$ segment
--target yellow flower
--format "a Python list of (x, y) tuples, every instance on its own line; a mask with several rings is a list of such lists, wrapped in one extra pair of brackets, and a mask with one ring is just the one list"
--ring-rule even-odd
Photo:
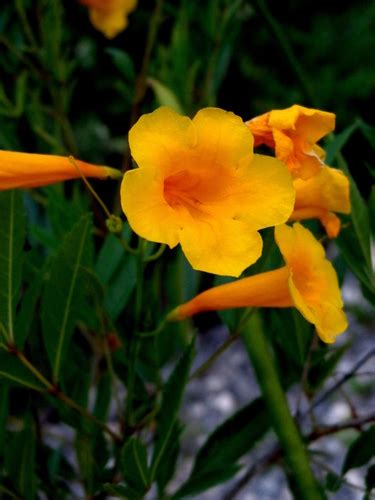
[(93, 177), (101, 179), (109, 177), (118, 179), (122, 177), (122, 172), (108, 167), (94, 165), (77, 160), (75, 160), (79, 170), (72, 164), (68, 157), (39, 154), (32, 154), (0, 150), (0, 190), (4, 190), (18, 188), (28, 188), (37, 187), (80, 177), (80, 170), (85, 177)]
[(89, 7), (89, 13), (91, 22), (95, 28), (103, 33), (109, 39), (113, 38), (126, 28), (128, 24), (128, 14), (136, 8), (137, 0), (80, 0), (81, 3)]
[(293, 176), (301, 178), (305, 180), (317, 174), (322, 166), (325, 155), (324, 150), (315, 143), (335, 128), (335, 114), (295, 105), (282, 110), (274, 110), (254, 118), (247, 123), (254, 136), (255, 146), (265, 144), (275, 150), (276, 157), (285, 163)]
[(304, 317), (308, 321), (315, 325), (319, 337), (326, 343), (333, 343), (337, 335), (343, 332), (347, 327), (346, 317), (342, 309), (343, 305), (338, 284), (337, 276), (331, 263), (326, 259), (323, 247), (314, 237), (312, 233), (296, 222), (292, 227), (282, 225), (275, 228), (275, 238), (286, 263), (284, 267), (209, 289), (173, 310), (168, 316), (169, 321), (180, 320), (203, 311), (224, 309), (240, 307), (296, 307)]
[(194, 269), (225, 275), (238, 276), (243, 270), (259, 258), (262, 248), (262, 241), (258, 229), (279, 224), (287, 220), (293, 208), (295, 195), (290, 176), (284, 165), (274, 158), (253, 154), (253, 136), (238, 115), (215, 108), (207, 108), (198, 112), (193, 120), (178, 114), (170, 108), (162, 107), (152, 113), (142, 116), (129, 132), (129, 142), (132, 155), (139, 167), (127, 172), (124, 177), (121, 190), (122, 207), (133, 230), (147, 240), (167, 244), (172, 248), (180, 243), (185, 254)]
[(339, 233), (341, 224), (339, 219), (333, 212), (343, 213), (347, 214), (350, 213), (350, 188), (348, 178), (340, 171), (336, 169), (328, 167), (323, 167), (317, 175), (305, 181), (301, 179), (294, 179), (294, 185), (296, 192), (296, 197), (295, 206), (290, 218), (291, 221), (318, 218), (326, 229), (327, 235), (331, 238), (336, 237)]

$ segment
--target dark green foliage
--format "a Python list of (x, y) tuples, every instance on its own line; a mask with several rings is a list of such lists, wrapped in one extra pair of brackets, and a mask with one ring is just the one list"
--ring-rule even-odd
[(54, 380), (58, 381), (65, 359), (69, 343), (74, 329), (75, 323), (80, 316), (80, 310), (84, 296), (84, 284), (82, 280), (82, 266), (90, 266), (91, 261), (90, 250), (90, 242), (92, 227), (91, 218), (85, 215), (73, 228), (63, 241), (60, 249), (53, 262), (49, 279), (44, 290), (42, 302), (42, 320), (44, 341), (51, 365)]
[(349, 469), (360, 467), (368, 462), (375, 454), (375, 426), (371, 426), (367, 431), (361, 432), (359, 436), (353, 441), (349, 448), (342, 467), (342, 474), (345, 474)]

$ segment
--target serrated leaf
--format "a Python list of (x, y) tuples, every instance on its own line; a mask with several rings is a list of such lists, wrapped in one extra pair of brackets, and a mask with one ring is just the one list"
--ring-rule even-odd
[(154, 78), (148, 78), (147, 82), (154, 92), (158, 102), (160, 106), (167, 106), (171, 108), (177, 112), (177, 113), (184, 114), (182, 106), (177, 97), (172, 90), (162, 83)]
[(360, 467), (368, 462), (371, 458), (375, 456), (375, 424), (367, 430), (361, 433), (352, 443), (349, 448), (342, 467), (342, 474), (345, 474), (349, 469)]
[(76, 321), (79, 317), (80, 308), (84, 297), (84, 284), (82, 268), (91, 258), (91, 238), (92, 222), (90, 216), (84, 215), (74, 226), (72, 230), (68, 233), (52, 263), (50, 277), (43, 292), (42, 301), (42, 326), (43, 338), (53, 373), (53, 377), (56, 382), (59, 378)]
[(23, 249), (25, 236), (25, 216), (21, 192), (15, 190), (0, 193), (0, 322), (13, 340), (14, 336), (14, 331), (15, 311), (18, 300), (21, 282), (22, 272)]
[(188, 380), (189, 372), (195, 352), (194, 339), (186, 349), (169, 378), (163, 392), (163, 398), (161, 407), (157, 422), (157, 436), (152, 459), (151, 470), (151, 478), (154, 479), (157, 475), (159, 465), (168, 449), (171, 443), (171, 438), (175, 422), (182, 400), (183, 392)]
[(3, 378), (10, 382), (10, 383), (29, 388), (38, 391), (42, 391), (46, 389), (38, 380), (17, 358), (10, 354), (4, 351), (0, 351), (0, 378)]
[(125, 481), (129, 487), (140, 493), (146, 492), (149, 486), (149, 470), (147, 462), (147, 451), (143, 443), (137, 437), (131, 437), (124, 446), (121, 452), (121, 464), (123, 476)]

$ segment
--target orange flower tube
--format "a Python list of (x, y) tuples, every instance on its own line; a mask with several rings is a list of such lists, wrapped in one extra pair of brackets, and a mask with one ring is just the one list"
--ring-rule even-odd
[(315, 325), (319, 337), (326, 343), (333, 343), (336, 337), (347, 328), (347, 321), (345, 316), (336, 273), (332, 265), (325, 257), (325, 253), (322, 246), (309, 231), (296, 222), (293, 227), (283, 225), (275, 228), (275, 237), (286, 264), (283, 268), (256, 275), (206, 290), (189, 301), (175, 308), (168, 316), (169, 321), (181, 320), (200, 312), (211, 310), (220, 310), (241, 307), (296, 307), (306, 320)]
[(335, 114), (319, 110), (306, 108), (297, 104), (282, 110), (273, 110), (250, 120), (246, 123), (254, 136), (254, 146), (264, 144), (275, 150), (276, 157), (285, 163), (294, 178), (301, 178), (305, 180), (317, 174), (324, 163), (325, 153), (323, 149), (315, 143), (335, 129)]
[(296, 221), (314, 218), (318, 218), (324, 227), (329, 237), (333, 238), (339, 234), (341, 224), (340, 220), (334, 212), (347, 214), (351, 211), (350, 199), (350, 190), (349, 179), (339, 170), (329, 167), (322, 167), (318, 174), (307, 180), (295, 179), (293, 184), (296, 190), (296, 199), (294, 209), (289, 219), (291, 221)]
[(0, 150), (0, 191), (9, 189), (38, 187), (71, 179), (80, 178), (81, 173), (86, 177), (92, 177), (100, 179), (104, 179), (109, 177), (115, 179), (121, 179), (123, 175), (121, 171), (105, 166), (98, 166), (78, 160), (74, 160), (78, 168), (74, 166), (68, 157), (52, 155), (36, 154), (25, 153)]
[(128, 14), (136, 8), (137, 0), (80, 0), (81, 3), (89, 7), (89, 14), (92, 25), (109, 39), (113, 38), (126, 28), (128, 24)]

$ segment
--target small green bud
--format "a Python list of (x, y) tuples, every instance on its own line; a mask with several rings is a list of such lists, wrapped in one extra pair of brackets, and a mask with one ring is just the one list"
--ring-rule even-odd
[(106, 225), (109, 231), (116, 234), (121, 233), (123, 228), (123, 223), (120, 217), (111, 214), (110, 218), (106, 219)]

